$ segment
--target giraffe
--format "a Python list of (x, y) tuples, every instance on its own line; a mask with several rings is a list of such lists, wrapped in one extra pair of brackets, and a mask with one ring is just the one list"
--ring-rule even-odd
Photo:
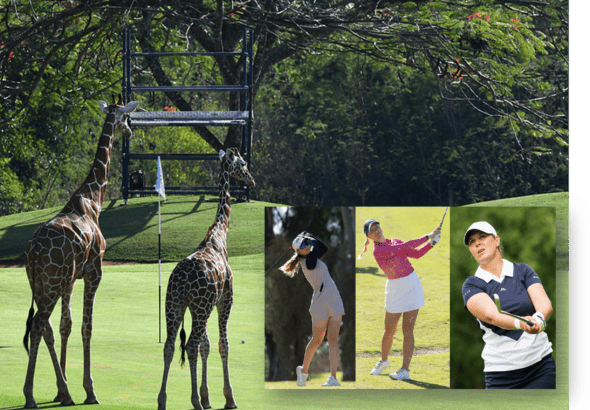
[[(94, 161), (87, 177), (58, 215), (38, 228), (27, 245), (25, 256), (26, 271), (33, 295), (25, 336), (23, 341), (29, 357), (27, 373), (23, 391), (26, 399), (25, 408), (37, 408), (33, 393), (33, 383), (36, 361), (41, 338), (44, 338), (49, 350), (56, 374), (58, 393), (54, 400), (66, 405), (74, 405), (67, 386), (66, 365), (67, 342), (72, 328), (71, 301), (75, 280), (84, 278), (84, 300), (82, 334), (84, 357), (84, 376), (83, 385), (87, 394), (86, 404), (98, 404), (91, 375), (90, 346), (94, 298), (102, 276), (102, 258), (106, 247), (106, 243), (99, 226), (99, 216), (105, 195), (109, 176), (110, 160), (114, 131), (119, 130), (127, 139), (133, 134), (127, 122), (128, 115), (137, 108), (139, 102), (131, 102), (122, 107), (120, 94), (118, 103), (113, 94), (113, 103), (109, 105), (103, 101), (98, 102), (106, 116)], [(61, 358), (58, 362), (50, 316), (60, 297), (63, 301), (60, 327), (61, 341)], [(38, 312), (33, 312), (36, 303)], [(31, 347), (29, 352), (29, 335)]]
[[(220, 150), (221, 170), (219, 177), (219, 203), (216, 216), (204, 239), (193, 253), (179, 263), (171, 273), (166, 296), (166, 314), (167, 336), (164, 348), (164, 369), (162, 385), (158, 398), (159, 410), (165, 410), (167, 397), (166, 390), (169, 369), (174, 353), (176, 335), (182, 323), (187, 306), (192, 316), (192, 329), (188, 342), (185, 347), (184, 327), (180, 334), (181, 342), (182, 364), (187, 351), (190, 367), (192, 392), (191, 401), (195, 409), (211, 408), (207, 380), (207, 361), (210, 345), (206, 329), (207, 321), (214, 307), (217, 306), (219, 329), (219, 350), (221, 355), (224, 378), (224, 386), (223, 390), (226, 400), (225, 409), (237, 408), (234, 398), (229, 376), (228, 359), (229, 346), (227, 335), (227, 326), (233, 302), (233, 275), (229, 263), (226, 243), (231, 211), (230, 196), (230, 177), (243, 181), (253, 187), (255, 183), (247, 168), (247, 164), (242, 158), (236, 148), (229, 148), (226, 153)], [(200, 389), (201, 399), (197, 387), (197, 357), (200, 350), (202, 361), (202, 377)]]

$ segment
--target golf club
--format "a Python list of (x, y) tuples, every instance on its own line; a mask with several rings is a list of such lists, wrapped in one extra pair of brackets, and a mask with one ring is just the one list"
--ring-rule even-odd
[(287, 250), (275, 263), (265, 274), (266, 277), (270, 271), (276, 266), (285, 255), (290, 250), (292, 249), (291, 245)]
[(442, 227), (442, 225), (444, 221), (445, 217), (449, 207), (446, 207), (443, 217), (439, 226), (441, 229)]
[(528, 326), (533, 327), (534, 323), (519, 316), (508, 313), (502, 310), (501, 307), (500, 299), (498, 294), (494, 294), (494, 297), (495, 303), (499, 312), (499, 313), (507, 315), (517, 319), (527, 324)]

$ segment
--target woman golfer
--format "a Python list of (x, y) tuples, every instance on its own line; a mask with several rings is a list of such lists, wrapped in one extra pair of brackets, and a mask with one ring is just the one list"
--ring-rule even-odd
[(306, 348), (303, 365), (296, 368), (298, 386), (305, 386), (308, 376), (310, 363), (316, 351), (323, 341), (326, 332), (329, 345), (330, 376), (324, 386), (341, 386), (336, 377), (340, 354), (338, 339), (342, 318), (344, 311), (342, 300), (334, 282), (330, 276), (327, 266), (320, 259), (328, 249), (324, 243), (310, 234), (303, 232), (293, 240), (292, 247), (295, 251), (294, 256), (279, 269), (292, 278), (300, 267), (313, 289), (312, 301), (309, 311), (312, 318), (312, 338)]
[[(556, 369), (554, 360), (551, 354), (552, 348), (544, 329), (547, 320), (553, 311), (551, 303), (538, 276), (532, 268), (524, 263), (513, 263), (501, 258), (500, 238), (491, 224), (484, 222), (476, 222), (469, 227), (464, 236), (464, 242), (479, 265), (474, 276), (467, 277), (462, 288), (465, 306), (476, 318), (483, 333), (484, 346), (483, 353), (486, 389), (522, 388), (531, 389), (552, 389), (556, 387)], [(518, 319), (500, 312), (494, 301), (494, 294), (499, 296), (502, 311), (521, 316), (535, 325), (531, 326)]]
[[(399, 239), (386, 239), (379, 223), (373, 219), (365, 221), (364, 230), (366, 236), (365, 247), (359, 256), (359, 260), (366, 251), (371, 239), (374, 241), (373, 255), (379, 266), (388, 278), (385, 291), (385, 330), (382, 338), (381, 353), (381, 358), (370, 374), (378, 375), (391, 364), (388, 357), (399, 320), (403, 313), (402, 327), (403, 335), (403, 360), (402, 367), (394, 373), (390, 374), (391, 379), (402, 380), (410, 379), (409, 369), (414, 349), (414, 337), (413, 332), (419, 309), (424, 306), (425, 302), (421, 282), (408, 259), (409, 257), (418, 259), (428, 252), (440, 240), (440, 227), (436, 228), (433, 232), (420, 238), (404, 242)], [(431, 241), (424, 246), (417, 248), (429, 240)]]

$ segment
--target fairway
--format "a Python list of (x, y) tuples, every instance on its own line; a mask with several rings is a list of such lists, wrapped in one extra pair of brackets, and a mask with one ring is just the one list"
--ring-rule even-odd
[[(412, 361), (412, 381), (396, 382), (386, 377), (375, 377), (384, 387), (364, 385), (360, 373), (373, 367), (378, 357), (383, 323), (383, 295), (385, 278), (371, 259), (372, 245), (357, 266), (357, 325), (366, 327), (372, 333), (365, 337), (357, 332), (357, 381), (335, 389), (321, 387), (328, 374), (316, 374), (305, 388), (297, 388), (294, 382), (264, 384), (264, 257), (262, 253), (230, 257), (236, 291), (233, 311), (229, 322), (230, 370), (235, 397), (239, 409), (298, 410), (322, 409), (355, 410), (368, 408), (383, 409), (446, 409), (451, 410), (495, 408), (519, 410), (528, 403), (539, 409), (566, 409), (568, 396), (568, 193), (559, 193), (531, 197), (510, 199), (488, 203), (494, 206), (555, 206), (557, 210), (557, 300), (554, 306), (557, 323), (558, 365), (558, 384), (556, 390), (530, 391), (498, 391), (446, 389), (441, 377), (448, 369), (449, 353), (444, 351), (448, 346), (448, 324), (434, 319), (441, 312), (427, 313), (430, 305), (436, 304), (431, 292), (441, 285), (427, 264), (436, 250), (444, 248), (446, 227), (453, 212), (448, 213), (443, 228), (442, 243), (419, 260), (410, 260), (422, 279), (427, 304), (419, 313), (416, 331), (416, 347), (423, 350)], [(157, 264), (106, 266), (95, 304), (93, 347), (93, 374), (96, 392), (101, 404), (92, 409), (155, 409), (162, 376), (163, 362), (163, 344), (158, 343)], [(27, 357), (22, 342), (31, 295), (23, 268), (0, 268), (0, 410), (23, 408), (24, 400), (23, 391)], [(79, 280), (73, 296), (73, 330), (69, 340), (67, 377), (74, 402), (81, 404), (86, 397), (82, 384), (82, 345), (80, 333), (83, 284)], [(180, 368), (178, 342), (168, 385), (168, 409), (190, 409), (190, 375), (188, 367)], [(213, 409), (223, 409), (221, 360), (217, 351), (217, 313), (212, 313), (208, 328), (211, 344), (209, 360), (209, 388)], [(56, 393), (55, 377), (46, 347), (42, 342), (35, 380), (35, 397), (42, 408), (56, 407), (51, 401)], [(19, 217), (23, 226), (42, 222), (49, 216), (38, 210), (36, 215), (23, 214), (0, 218), (3, 245), (9, 244), (19, 230), (19, 222), (14, 225), (5, 220)], [(386, 236), (407, 240), (429, 233), (440, 221), (445, 208), (435, 208), (432, 220), (425, 220), (426, 229), (418, 228), (403, 235), (394, 225), (391, 230), (384, 227)], [(186, 201), (171, 201), (167, 212), (171, 221), (181, 225), (189, 213), (174, 217), (174, 210), (196, 205), (188, 197)], [(365, 239), (361, 229), (365, 219), (362, 208), (357, 208), (356, 228), (357, 242), (355, 253), (360, 253)], [(153, 219), (153, 214), (141, 210), (142, 200), (136, 202), (137, 208), (113, 206), (111, 218), (113, 222), (120, 221), (117, 213), (132, 210)], [(393, 363), (388, 370), (396, 371), (401, 361), (401, 337), (396, 337), (390, 359)], [(257, 222), (259, 227), (243, 231), (262, 237), (263, 205), (256, 215), (245, 215), (252, 222)], [(363, 300), (359, 276), (367, 278), (365, 289), (367, 303), (374, 303), (373, 314), (360, 314), (367, 306)], [(146, 228), (118, 243), (122, 250), (139, 245), (134, 236), (145, 234)], [(176, 262), (163, 265), (163, 299), (167, 279)], [(182, 242), (195, 243), (194, 231), (183, 234)], [(60, 309), (56, 309), (52, 319), (54, 329), (58, 330)], [(240, 206), (231, 218), (238, 222)], [(251, 242), (256, 240), (240, 237), (236, 241)], [(424, 337), (427, 326), (436, 330)], [(406, 383), (403, 390), (392, 383)], [(412, 212), (420, 213), (423, 208), (412, 208)], [(397, 212), (404, 208), (389, 208)], [(382, 212), (388, 208), (374, 208)], [(145, 199), (145, 208), (151, 207)], [(21, 234), (23, 243), (27, 235)]]
[[(372, 254), (373, 248), (372, 240), (361, 260), (357, 260), (356, 269), (356, 299), (357, 317), (356, 342), (357, 388), (393, 389), (411, 389), (448, 388), (450, 384), (449, 367), (450, 337), (449, 288), (449, 236), (444, 234), (448, 233), (449, 219), (447, 214), (442, 229), (441, 242), (419, 259), (408, 258), (420, 278), (424, 291), (425, 305), (419, 312), (414, 329), (415, 349), (410, 368), (411, 381), (395, 381), (388, 376), (402, 366), (402, 318), (398, 324), (389, 358), (391, 365), (378, 376), (370, 375), (370, 372), (381, 357), (381, 342), (384, 326), (384, 291), (387, 278), (378, 266)], [(422, 237), (432, 231), (439, 225), (446, 208), (363, 208), (356, 209), (356, 255), (362, 251), (366, 237), (363, 231), (364, 222), (369, 219), (375, 219), (380, 222), (386, 238), (397, 238), (406, 241)]]
[[(156, 409), (163, 368), (163, 344), (158, 343), (158, 264), (138, 264), (133, 265), (104, 266), (103, 280), (96, 296), (92, 345), (92, 374), (101, 408)], [(263, 321), (263, 254), (229, 258), (234, 274), (234, 305), (229, 323), (230, 373), (235, 399), (240, 409), (258, 409), (257, 392), (263, 389), (264, 358)], [(22, 391), (26, 373), (27, 355), (22, 343), (31, 294), (24, 268), (6, 268), (0, 270), (2, 277), (0, 292), (2, 296), (0, 347), (0, 408), (22, 408), (24, 401)], [(86, 397), (82, 384), (83, 374), (82, 342), (80, 332), (83, 283), (79, 280), (74, 293), (72, 311), (74, 324), (68, 345), (67, 375), (70, 392), (75, 403), (82, 404)], [(217, 348), (218, 336), (217, 313), (213, 312), (209, 321), (208, 330), (212, 348), (208, 359), (210, 397), (213, 408), (222, 408), (225, 403), (221, 362)], [(183, 369), (179, 364), (179, 339), (168, 382), (168, 408), (191, 408), (190, 375), (188, 361)], [(54, 407), (52, 400), (57, 393), (55, 376), (46, 345), (42, 341), (35, 376), (35, 397), (40, 407)], [(165, 291), (169, 274), (176, 264), (170, 263), (162, 265), (162, 300), (165, 301)], [(60, 347), (59, 324), (61, 309), (56, 307), (52, 316), (52, 322), (56, 336), (56, 349)], [(188, 336), (191, 320), (187, 310), (185, 326)], [(164, 315), (162, 321), (162, 342), (166, 339)], [(199, 381), (201, 361), (199, 357)]]

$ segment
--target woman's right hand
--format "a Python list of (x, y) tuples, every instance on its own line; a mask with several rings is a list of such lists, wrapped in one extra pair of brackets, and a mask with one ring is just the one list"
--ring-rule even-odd
[(430, 239), (438, 234), (439, 236), (441, 232), (441, 228), (439, 227), (436, 228), (436, 229), (426, 236)]

